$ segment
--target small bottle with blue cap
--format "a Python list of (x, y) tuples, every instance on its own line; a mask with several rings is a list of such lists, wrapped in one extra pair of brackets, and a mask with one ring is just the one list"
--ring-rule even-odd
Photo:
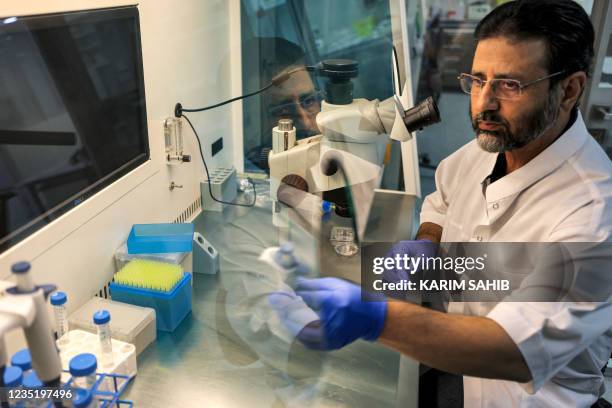
[(92, 390), (96, 382), (97, 376), (96, 378), (97, 361), (95, 355), (88, 353), (83, 353), (77, 355), (70, 360), (69, 365), (69, 370), (72, 377), (72, 388), (78, 388)]
[(77, 389), (74, 394), (71, 402), (74, 408), (88, 408), (96, 406), (93, 394), (91, 390)]
[(108, 366), (112, 365), (113, 361), (112, 343), (110, 327), (110, 313), (106, 310), (100, 310), (93, 314), (93, 318), (94, 324), (96, 325), (99, 338), (102, 364)]
[(294, 254), (294, 246), (292, 242), (284, 242), (273, 255), (275, 263), (284, 269), (287, 270), (294, 268), (297, 264), (297, 260)]
[(307, 276), (309, 272), (309, 267), (299, 260), (299, 259), (295, 254), (295, 248), (293, 243), (289, 241), (282, 243), (281, 245), (272, 256), (273, 264), (278, 270), (282, 270), (286, 275), (284, 278), (289, 285), (292, 286), (297, 278)]
[[(13, 366), (9, 366), (5, 368), (3, 375), (3, 387), (10, 391), (20, 390), (22, 386), (23, 378), (23, 372), (20, 367)], [(18, 404), (22, 401), (20, 398), (16, 398), (20, 393), (10, 393), (9, 391), (8, 397), (9, 406), (21, 406)]]
[[(29, 397), (22, 401), (24, 402), (24, 406), (32, 408), (46, 407), (48, 405), (48, 401), (41, 400), (40, 397), (41, 393), (36, 391), (40, 391), (43, 387), (43, 383), (39, 378), (34, 370), (29, 370), (31, 371), (23, 376), (23, 389), (27, 391), (34, 391), (33, 393), (26, 393), (26, 395), (32, 395), (32, 398)], [(39, 398), (35, 398), (38, 396)]]
[(50, 302), (53, 307), (56, 327), (57, 338), (59, 346), (65, 346), (69, 342), (68, 335), (68, 324), (66, 303), (67, 299), (66, 293), (59, 291), (53, 293), (50, 297)]
[(11, 366), (19, 367), (22, 371), (24, 376), (28, 374), (32, 369), (32, 362), (30, 353), (28, 349), (24, 348), (15, 353), (11, 358)]

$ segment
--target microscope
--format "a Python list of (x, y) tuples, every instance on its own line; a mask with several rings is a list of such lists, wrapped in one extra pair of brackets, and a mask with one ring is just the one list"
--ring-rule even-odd
[(352, 187), (366, 183), (372, 188), (378, 187), (381, 179), (386, 146), (390, 135), (393, 140), (406, 141), (411, 139), (410, 133), (440, 121), (439, 110), (431, 97), (411, 109), (405, 110), (396, 88), (396, 95), (383, 101), (353, 98), (353, 86), (352, 79), (358, 77), (358, 63), (352, 60), (335, 59), (322, 61), (315, 71), (325, 78), (325, 98), (316, 119), (321, 134), (296, 141), (296, 131), (290, 119), (281, 119), (273, 131), (272, 149), (268, 157), (270, 173), (270, 194), (274, 204), (273, 218), (275, 225), (279, 226), (277, 214), (282, 211), (282, 206), (278, 201), (278, 190), (286, 185), (311, 194), (322, 195), (323, 200), (334, 203), (336, 212), (339, 216), (348, 216), (346, 194), (343, 190), (347, 183)]

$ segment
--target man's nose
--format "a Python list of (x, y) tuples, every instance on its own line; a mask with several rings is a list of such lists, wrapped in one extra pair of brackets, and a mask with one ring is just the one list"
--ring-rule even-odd
[(303, 125), (305, 129), (311, 130), (318, 131), (318, 127), (316, 123), (316, 113), (312, 113), (305, 109), (298, 103), (297, 112), (298, 116)]
[(477, 112), (491, 111), (495, 111), (499, 109), (499, 101), (494, 92), (493, 86), (487, 82), (483, 86), (478, 93), (472, 95), (474, 98), (472, 102)]

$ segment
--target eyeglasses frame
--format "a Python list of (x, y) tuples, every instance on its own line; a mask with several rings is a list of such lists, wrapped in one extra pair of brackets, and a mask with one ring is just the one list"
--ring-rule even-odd
[[(515, 99), (521, 96), (524, 89), (532, 85), (542, 81), (564, 73), (566, 71), (562, 70), (557, 72), (534, 80), (523, 84), (518, 80), (510, 78), (495, 78), (491, 80), (485, 80), (473, 75), (465, 73), (461, 73), (457, 78), (460, 82), (464, 76), (468, 76), (474, 79), (481, 81), (481, 89), (489, 82), (494, 81), (513, 81), (518, 83), (519, 88), (519, 92), (516, 98), (500, 98), (496, 96), (496, 98), (500, 99), (509, 100)], [(472, 93), (464, 91), (467, 95), (472, 95)]]

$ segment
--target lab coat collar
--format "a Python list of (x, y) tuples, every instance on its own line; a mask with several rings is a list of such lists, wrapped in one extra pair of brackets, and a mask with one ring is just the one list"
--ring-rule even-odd
[[(552, 144), (525, 165), (491, 184), (486, 189), (486, 199), (488, 203), (494, 202), (519, 193), (546, 176), (555, 170), (577, 152), (587, 140), (588, 132), (584, 122), (582, 116), (579, 112), (573, 125), (560, 137)], [(492, 171), (495, 161), (492, 162), (489, 173)]]

